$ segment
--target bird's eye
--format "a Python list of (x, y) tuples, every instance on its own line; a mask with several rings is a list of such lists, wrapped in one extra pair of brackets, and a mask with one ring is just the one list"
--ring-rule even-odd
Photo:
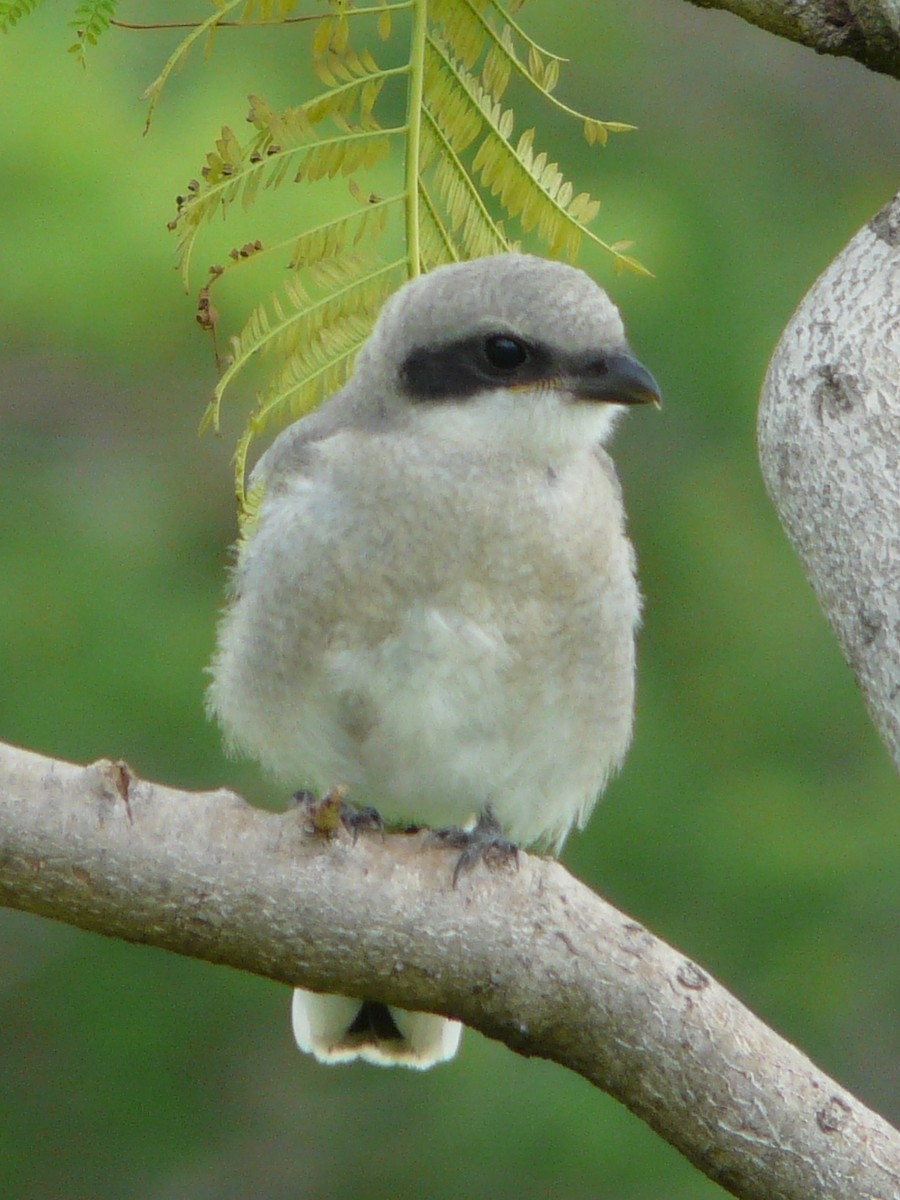
[(499, 371), (507, 372), (515, 369), (525, 363), (530, 357), (528, 346), (519, 339), (506, 335), (499, 334), (489, 336), (484, 342), (484, 352), (490, 366)]

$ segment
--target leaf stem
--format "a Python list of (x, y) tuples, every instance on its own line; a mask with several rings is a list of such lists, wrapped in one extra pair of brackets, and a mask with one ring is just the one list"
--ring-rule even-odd
[(424, 90), (424, 63), (427, 29), (427, 0), (414, 0), (410, 44), (410, 79), (407, 102), (407, 151), (405, 169), (407, 257), (409, 266), (409, 277), (414, 278), (421, 273), (419, 227), (420, 223), (418, 179), (421, 150), (421, 126)]
[(188, 228), (179, 247), (181, 275), (186, 291), (189, 291), (190, 264), (194, 244), (200, 229), (200, 221), (210, 216), (221, 203), (223, 207), (235, 199), (234, 195), (225, 196), (235, 185), (239, 185), (255, 172), (262, 171), (282, 158), (302, 154), (310, 154), (321, 148), (347, 143), (407, 134), (406, 125), (370, 130), (361, 130), (342, 133), (316, 141), (300, 143), (267, 155), (256, 162), (242, 166), (238, 175), (220, 179), (210, 186), (176, 216), (175, 222), (186, 224)]
[[(321, 12), (297, 17), (286, 17), (254, 21), (222, 21), (217, 24), (217, 28), (261, 28), (305, 23), (322, 20)], [(115, 18), (110, 18), (110, 26), (132, 31), (155, 31), (175, 29), (197, 29), (201, 22), (172, 22), (142, 23), (128, 22)], [(344, 15), (349, 17), (409, 9), (415, 0), (400, 0), (395, 3), (377, 5), (360, 8), (347, 9)]]
[(459, 178), (461, 186), (468, 192), (471, 204), (477, 209), (485, 224), (497, 239), (498, 245), (498, 253), (508, 249), (508, 241), (504, 237), (490, 213), (478, 189), (476, 182), (468, 172), (454, 150), (437, 120), (430, 110), (425, 107), (424, 112), (432, 132)]
[(500, 18), (507, 23), (526, 44), (534, 48), (537, 52), (546, 57), (561, 62), (569, 62), (569, 59), (554, 53), (541, 46), (530, 37), (513, 19), (508, 10), (495, 0), (490, 0), (492, 6), (497, 12)]
[[(525, 80), (540, 93), (542, 97), (562, 112), (581, 121), (592, 121), (599, 125), (608, 126), (607, 122), (589, 116), (565, 104), (538, 82), (529, 69), (518, 57), (514, 50), (505, 43), (475, 4), (466, 2), (474, 20), (480, 24), (485, 34), (497, 50), (504, 55), (510, 65)], [(617, 132), (634, 131), (636, 127), (615, 122)], [(523, 37), (526, 36), (513, 23), (505, 12), (502, 18)], [(549, 55), (549, 51), (541, 50), (543, 54)], [(569, 61), (557, 58), (557, 61)]]
[[(233, 379), (253, 356), (279, 336), (296, 321), (307, 319), (311, 314), (351, 292), (359, 286), (359, 279), (353, 281), (325, 295), (301, 311), (296, 311), (281, 315), (274, 325), (268, 324), (268, 314), (261, 305), (257, 311), (267, 323), (262, 337), (251, 335), (247, 344), (238, 347), (233, 360), (220, 377), (201, 423), (201, 432), (211, 425), (215, 433), (219, 431), (219, 412), (224, 394)], [(367, 284), (404, 264), (404, 259), (397, 259), (369, 274), (366, 278)], [(267, 409), (257, 409), (251, 416), (251, 422), (257, 422), (266, 415)], [(239, 343), (244, 334), (240, 334), (237, 339)]]
[(275, 254), (297, 245), (298, 241), (335, 230), (356, 220), (361, 221), (367, 218), (370, 214), (387, 207), (398, 206), (406, 199), (404, 193), (399, 192), (392, 196), (368, 202), (364, 206), (338, 217), (322, 223), (304, 232), (265, 246), (246, 256), (230, 257), (219, 272), (209, 279), (209, 286), (215, 284), (236, 268), (258, 262), (261, 258)]
[(149, 100), (144, 129), (145, 135), (149, 130), (155, 108), (159, 101), (163, 88), (174, 69), (183, 62), (195, 43), (207, 32), (219, 25), (227, 14), (239, 7), (241, 0), (231, 0), (193, 28), (191, 33), (179, 44), (169, 57), (157, 78), (145, 91), (140, 98)]
[(448, 255), (452, 261), (459, 261), (459, 254), (443, 222), (435, 204), (431, 198), (424, 183), (420, 182), (419, 186), (420, 192), (420, 197), (429, 213)]

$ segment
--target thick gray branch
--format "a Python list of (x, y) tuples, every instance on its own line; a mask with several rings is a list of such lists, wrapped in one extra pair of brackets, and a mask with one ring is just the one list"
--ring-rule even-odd
[(784, 525), (863, 692), (872, 718), (900, 770), (900, 195), (852, 240), (810, 290), (785, 330), (769, 366), (762, 393), (759, 420), (760, 459), (766, 483)]
[(872, 70), (900, 78), (900, 0), (690, 0), (699, 7), (724, 9), (768, 31), (809, 47), (823, 54), (852, 57)]
[(523, 1054), (544, 1056), (572, 1069), (618, 1098), (729, 1192), (753, 1200), (896, 1200), (900, 1192), (900, 1136), (769, 1029), (696, 965), (598, 898), (555, 863), (523, 855), (520, 870), (474, 871), (452, 889), (449, 852), (411, 836), (341, 838), (327, 842), (309, 836), (297, 811), (276, 815), (251, 808), (229, 791), (189, 794), (136, 780), (124, 765), (105, 762), (82, 768), (0, 745), (0, 903), (122, 938), (247, 970), (288, 983), (358, 995), (452, 1015)]

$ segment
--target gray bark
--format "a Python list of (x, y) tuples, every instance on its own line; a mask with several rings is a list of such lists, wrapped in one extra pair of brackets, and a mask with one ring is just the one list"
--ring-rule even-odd
[(118, 937), (250, 971), (289, 984), (356, 995), (454, 1016), (521, 1053), (555, 1060), (617, 1097), (731, 1194), (751, 1200), (896, 1200), (900, 1193), (900, 1135), (744, 1008), (702, 969), (593, 894), (556, 863), (523, 854), (519, 871), (478, 869), (451, 886), (453, 853), (412, 836), (319, 839), (304, 829), (299, 809), (279, 815), (253, 809), (227, 791), (191, 795), (135, 779), (125, 765), (103, 762), (82, 768), (0, 745), (0, 903)]
[(758, 429), (760, 460), (769, 493), (861, 688), (874, 723), (900, 770), (900, 195), (859, 232), (810, 290), (785, 330), (769, 366), (762, 393)]
[(689, 0), (700, 7), (726, 10), (768, 31), (811, 48), (819, 53), (853, 58), (872, 70), (900, 78), (900, 0)]

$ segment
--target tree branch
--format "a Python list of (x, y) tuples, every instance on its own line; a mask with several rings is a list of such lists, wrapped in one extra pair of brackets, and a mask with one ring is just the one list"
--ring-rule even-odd
[(126, 766), (105, 761), (83, 768), (0, 745), (0, 903), (109, 935), (250, 971), (289, 984), (358, 995), (454, 1016), (523, 1054), (555, 1059), (618, 1098), (725, 1189), (748, 1200), (895, 1200), (900, 1191), (900, 1136), (758, 1020), (697, 966), (594, 895), (555, 862), (523, 855), (519, 872), (476, 870), (452, 889), (449, 853), (415, 835), (321, 841), (305, 831), (299, 809), (278, 815), (251, 808), (230, 791), (190, 794), (135, 779)]
[(900, 770), (900, 194), (855, 237), (813, 286), (788, 324), (770, 363), (761, 396), (758, 433), (761, 465), (769, 492), (865, 697), (872, 718)]
[(896, 0), (689, 0), (699, 7), (726, 10), (768, 31), (811, 48), (822, 54), (852, 57), (872, 70), (900, 78), (900, 2)]

